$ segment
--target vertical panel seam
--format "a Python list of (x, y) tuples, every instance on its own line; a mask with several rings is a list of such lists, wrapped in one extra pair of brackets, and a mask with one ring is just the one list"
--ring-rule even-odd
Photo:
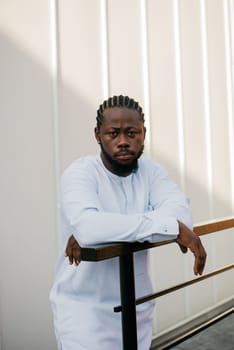
[[(179, 5), (178, 0), (174, 0), (173, 3), (173, 16), (174, 34), (175, 56), (175, 63), (176, 85), (176, 99), (178, 131), (179, 160), (181, 185), (182, 189), (185, 190), (185, 158), (184, 135), (184, 127), (183, 94), (182, 74), (181, 41), (181, 34), (179, 14)], [(185, 314), (187, 318), (191, 313), (189, 298), (189, 293), (186, 287), (184, 291), (185, 301)], [(184, 275), (185, 279), (188, 279), (189, 272), (188, 269), (188, 264), (184, 264)]]
[(57, 243), (58, 251), (60, 251), (60, 222), (59, 211), (60, 195), (59, 197), (60, 189), (60, 158), (59, 135), (59, 89), (60, 77), (59, 40), (58, 2), (59, 0), (50, 0), (50, 28), (51, 50), (51, 59), (52, 81), (52, 132), (54, 163), (55, 185), (55, 192), (56, 214), (56, 239)]
[[(231, 67), (232, 71), (231, 73), (232, 77), (231, 81), (232, 85), (232, 101), (234, 101), (234, 90), (233, 86), (234, 82), (234, 1), (230, 0), (229, 6), (230, 10), (230, 20), (231, 28), (230, 26), (231, 40), (230, 44), (231, 46)], [(233, 161), (234, 155), (234, 115), (232, 115), (231, 117), (230, 115), (229, 125), (230, 133), (229, 138), (230, 136), (230, 144), (231, 150), (230, 154), (231, 160), (231, 169), (232, 189), (232, 214), (234, 211), (234, 159)], [(233, 249), (234, 247), (234, 234), (232, 239), (233, 245)]]
[(150, 86), (149, 77), (149, 72), (150, 68), (149, 67), (148, 44), (148, 25), (146, 0), (140, 0), (141, 27), (141, 31), (142, 61), (142, 65), (143, 87), (143, 97), (144, 101), (145, 119), (145, 125), (147, 130), (145, 142), (145, 147), (146, 155), (151, 156), (152, 147), (151, 146), (151, 122), (150, 99), (149, 84)]
[(225, 47), (226, 69), (227, 96), (228, 115), (229, 149), (230, 168), (231, 188), (231, 199), (232, 213), (234, 209), (234, 139), (233, 141), (234, 135), (233, 109), (233, 82), (234, 74), (233, 63), (234, 65), (233, 58), (234, 53), (233, 50), (233, 29), (234, 31), (233, 22), (234, 18), (233, 3), (227, 0), (225, 0), (224, 5), (224, 15), (225, 37)]
[[(208, 59), (207, 31), (206, 10), (206, 6), (204, 0), (200, 0), (201, 27), (202, 39), (202, 53), (203, 75), (203, 82), (204, 100), (205, 116), (206, 154), (208, 185), (209, 214), (211, 220), (214, 216), (214, 206), (213, 199), (214, 201), (213, 190), (213, 179), (212, 172), (213, 168), (212, 159), (211, 134), (211, 125), (210, 102), (209, 79), (208, 64), (209, 66)], [(215, 237), (210, 237), (211, 245), (211, 251), (212, 253), (211, 262), (214, 270), (216, 260), (215, 241)], [(212, 282), (213, 302), (216, 303), (217, 299), (217, 288), (216, 279), (213, 277)]]
[(176, 101), (177, 111), (178, 135), (179, 157), (180, 174), (181, 184), (181, 188), (185, 191), (185, 160), (184, 137), (184, 127), (183, 104), (183, 98), (182, 69), (181, 46), (181, 41), (179, 13), (179, 7), (178, 0), (173, 1), (173, 10), (174, 30), (174, 34), (175, 56), (175, 63), (176, 85)]
[(102, 73), (103, 93), (103, 100), (107, 99), (109, 96), (110, 91), (109, 72), (109, 64), (108, 43), (108, 26), (107, 5), (107, 0), (101, 0), (100, 7), (100, 12), (101, 32), (101, 45), (102, 65)]
[[(150, 97), (150, 65), (149, 61), (148, 28), (148, 24), (147, 7), (146, 0), (140, 0), (140, 22), (141, 26), (140, 30), (141, 34), (141, 48), (142, 70), (143, 90), (143, 94), (144, 114), (146, 131), (145, 142), (145, 156), (151, 158), (152, 156), (152, 146), (151, 139), (152, 141), (151, 135), (152, 131), (151, 124), (151, 109), (150, 104), (151, 106)], [(157, 334), (158, 327), (157, 322), (157, 318), (154, 316), (154, 329)], [(150, 252), (150, 262), (153, 261), (153, 252)]]
[(213, 186), (212, 167), (213, 169), (212, 160), (211, 135), (211, 126), (210, 103), (209, 79), (208, 67), (208, 63), (207, 40), (207, 35), (206, 10), (204, 0), (200, 0), (201, 21), (202, 43), (202, 54), (203, 76), (203, 86), (204, 96), (205, 118), (205, 123), (206, 145), (206, 153), (207, 169), (208, 185), (209, 207), (209, 214), (211, 220), (214, 216), (213, 201)]

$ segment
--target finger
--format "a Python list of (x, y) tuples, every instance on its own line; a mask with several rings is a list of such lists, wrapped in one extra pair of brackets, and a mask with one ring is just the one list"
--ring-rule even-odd
[(67, 257), (68, 257), (70, 265), (71, 264), (73, 263), (73, 250), (72, 246), (68, 245), (67, 244), (66, 250), (64, 255)]
[(72, 249), (68, 256), (70, 266), (71, 265), (72, 265), (74, 261), (73, 253)]
[(76, 243), (73, 247), (73, 255), (76, 266), (77, 264), (78, 266), (81, 260), (81, 249), (77, 241)]
[(67, 257), (68, 255), (68, 257), (72, 255), (72, 251), (73, 245), (74, 245), (76, 241), (73, 235), (71, 235), (68, 240), (64, 255), (65, 256)]
[(197, 268), (198, 274), (202, 275), (203, 272), (205, 267), (206, 259), (206, 252), (204, 257), (204, 255), (203, 255), (198, 259), (198, 263), (197, 266), (198, 264)]
[(71, 247), (67, 247), (64, 255), (66, 257), (68, 257), (69, 261), (69, 263), (71, 263), (73, 259), (72, 260), (73, 255), (72, 252), (72, 248)]
[(74, 257), (75, 261), (75, 264), (78, 265), (79, 265), (79, 264), (81, 260), (79, 252), (78, 254), (76, 253)]
[(74, 261), (73, 253), (73, 249), (71, 248), (70, 247), (67, 251), (67, 256), (69, 261), (69, 265), (70, 263), (72, 265)]
[(200, 274), (198, 275), (202, 275), (205, 266), (206, 260), (206, 252), (202, 245), (201, 244), (198, 250), (198, 254), (194, 253), (195, 257), (194, 267), (194, 271), (195, 275)]
[(204, 262), (199, 259), (197, 259), (194, 264), (194, 274), (196, 275), (200, 274), (198, 275), (202, 275), (204, 268), (204, 264), (205, 266)]
[(75, 261), (76, 265), (79, 265), (81, 261), (80, 255), (79, 257), (75, 258)]

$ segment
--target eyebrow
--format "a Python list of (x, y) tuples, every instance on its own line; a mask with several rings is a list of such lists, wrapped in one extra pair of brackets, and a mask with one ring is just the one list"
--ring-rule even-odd
[[(127, 130), (132, 129), (140, 129), (140, 127), (134, 126), (128, 126), (125, 128), (123, 128)], [(120, 129), (122, 128), (113, 126), (108, 126), (107, 129), (121, 130)]]

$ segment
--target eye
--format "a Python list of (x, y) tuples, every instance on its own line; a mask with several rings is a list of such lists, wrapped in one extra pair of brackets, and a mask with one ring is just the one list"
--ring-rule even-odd
[(113, 138), (117, 136), (118, 134), (118, 132), (116, 131), (111, 131), (107, 133), (109, 134), (108, 135), (112, 137)]
[(129, 131), (127, 132), (129, 133), (127, 133), (129, 137), (133, 137), (139, 132), (131, 130)]

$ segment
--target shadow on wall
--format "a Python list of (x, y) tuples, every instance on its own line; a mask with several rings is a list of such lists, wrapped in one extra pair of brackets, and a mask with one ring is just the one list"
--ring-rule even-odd
[[(55, 179), (53, 130), (52, 89), (51, 75), (40, 62), (35, 59), (10, 38), (2, 33), (0, 39), (1, 63), (0, 67), (1, 121), (1, 164), (2, 168), (1, 177), (1, 239), (0, 270), (2, 282), (0, 288), (0, 328), (3, 350), (10, 350), (39, 350), (43, 349), (52, 350), (56, 349), (52, 323), (52, 317), (48, 297), (53, 278), (55, 261), (57, 254), (57, 245)], [(97, 147), (93, 134), (93, 130), (95, 123), (96, 109), (92, 108), (85, 98), (81, 97), (66, 85), (62, 85), (60, 91), (60, 130), (59, 139), (61, 163), (61, 169), (79, 156), (95, 152)], [(207, 197), (206, 190), (195, 183), (193, 185), (198, 196)], [(230, 211), (228, 204), (215, 197), (215, 199), (228, 215)], [(77, 117), (79, 122), (77, 127)]]
[[(228, 216), (233, 216), (232, 208), (232, 204), (231, 191), (229, 191), (229, 197), (225, 200), (220, 198), (216, 193), (215, 188), (213, 190), (212, 196), (211, 200), (213, 204), (213, 218), (210, 217), (209, 206), (210, 196), (205, 185), (203, 186), (199, 183), (190, 175), (185, 175), (185, 187), (184, 191), (191, 201), (191, 207), (194, 214), (193, 218), (195, 223), (203, 221), (211, 220)], [(175, 167), (175, 163), (170, 163), (161, 156), (155, 155), (153, 153), (153, 157), (159, 161), (168, 171), (173, 179), (180, 185), (181, 179), (178, 169)]]
[[(1, 196), (0, 208), (1, 212), (0, 272), (3, 282), (0, 288), (0, 339), (4, 350), (27, 350), (32, 349), (37, 350), (46, 349), (51, 350), (56, 348), (49, 299), (49, 291), (53, 281), (55, 261), (58, 253), (58, 246), (56, 214), (55, 178), (53, 128), (52, 89), (52, 82), (50, 72), (38, 61), (5, 34), (0, 33), (0, 41), (1, 61), (0, 70), (1, 80), (0, 85), (1, 103), (0, 108), (1, 114), (0, 143), (1, 165), (2, 169), (0, 186)], [(62, 151), (61, 159), (69, 154), (61, 168), (78, 156), (96, 147), (96, 143), (93, 137), (93, 129), (95, 125), (95, 111), (81, 98), (76, 95), (68, 88), (63, 86), (60, 92), (62, 99), (61, 103), (66, 111), (63, 123), (60, 119), (62, 131), (59, 136), (60, 147)], [(78, 130), (74, 127), (74, 118), (79, 118), (81, 126)], [(87, 143), (89, 137), (91, 141)], [(68, 139), (70, 143), (66, 144)]]

